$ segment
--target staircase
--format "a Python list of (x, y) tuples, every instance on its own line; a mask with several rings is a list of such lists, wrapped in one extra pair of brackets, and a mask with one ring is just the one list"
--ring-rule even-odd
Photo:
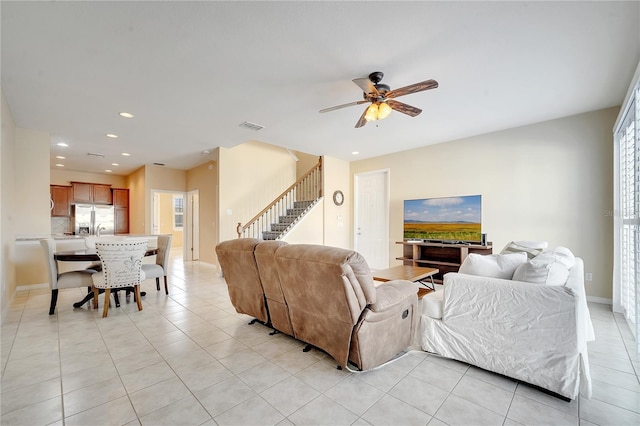
[(315, 204), (317, 200), (313, 201), (298, 201), (294, 202), (294, 207), (290, 209), (287, 209), (286, 215), (279, 216), (278, 223), (270, 223), (270, 231), (262, 231), (262, 240), (277, 240), (282, 236), (297, 223), (299, 219), (303, 217), (310, 208)]
[(322, 158), (320, 157), (319, 162), (246, 224), (238, 223), (236, 230), (239, 238), (244, 237), (256, 238), (266, 240), (278, 240), (288, 233), (303, 216), (308, 213), (311, 209), (322, 197), (323, 178), (322, 173)]

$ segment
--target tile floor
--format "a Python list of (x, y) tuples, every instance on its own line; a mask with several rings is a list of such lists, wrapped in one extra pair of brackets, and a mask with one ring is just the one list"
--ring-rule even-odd
[(1, 329), (1, 425), (314, 425), (640, 425), (640, 362), (632, 350), (633, 339), (624, 321), (605, 305), (589, 304), (598, 340), (589, 345), (594, 398), (564, 402), (521, 384), (462, 363), (415, 351), (382, 369), (360, 374), (337, 370), (331, 359), (319, 350), (302, 353), (303, 344), (281, 334), (269, 335), (271, 330), (259, 324), (249, 325), (247, 316), (236, 314), (229, 300), (225, 284), (212, 265), (184, 261), (172, 255), (169, 297), (155, 290), (153, 279), (145, 282), (144, 311), (138, 312), (132, 300), (118, 308), (112, 307), (106, 320), (88, 305), (76, 310), (71, 305), (85, 294), (81, 289), (61, 290), (56, 315), (48, 316), (49, 290), (33, 290), (18, 293)]

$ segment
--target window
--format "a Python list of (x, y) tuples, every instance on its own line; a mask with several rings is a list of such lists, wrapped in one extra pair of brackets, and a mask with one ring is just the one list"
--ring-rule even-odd
[(178, 230), (183, 228), (184, 206), (184, 196), (174, 196), (173, 201), (173, 229)]
[(624, 113), (615, 130), (615, 148), (616, 152), (615, 161), (616, 178), (615, 203), (615, 239), (614, 276), (614, 310), (622, 312), (636, 339), (636, 351), (640, 353), (640, 228), (640, 83), (635, 83), (627, 104), (623, 106)]

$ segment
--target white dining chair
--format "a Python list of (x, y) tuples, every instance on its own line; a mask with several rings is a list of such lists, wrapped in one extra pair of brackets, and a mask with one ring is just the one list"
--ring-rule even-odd
[(170, 248), (172, 240), (172, 234), (164, 234), (162, 235), (158, 235), (157, 240), (158, 251), (156, 256), (156, 260), (155, 264), (143, 264), (142, 269), (145, 273), (146, 279), (155, 278), (156, 280), (156, 287), (159, 292), (160, 288), (160, 277), (164, 277), (164, 282), (165, 292), (168, 296), (168, 280), (167, 280), (169, 260)]
[(49, 284), (51, 291), (51, 297), (49, 315), (53, 315), (56, 307), (59, 289), (84, 287), (91, 288), (93, 284), (92, 276), (98, 272), (94, 269), (89, 269), (59, 273), (57, 261), (53, 258), (56, 250), (56, 243), (54, 239), (50, 238), (40, 240), (41, 247), (43, 248), (46, 259)]
[(141, 267), (143, 258), (147, 249), (147, 240), (127, 239), (124, 240), (97, 241), (95, 245), (102, 264), (102, 272), (93, 276), (94, 308), (98, 308), (98, 297), (100, 289), (104, 289), (104, 299), (103, 318), (107, 317), (110, 298), (111, 289), (129, 288), (133, 287), (135, 300), (139, 311), (143, 309), (140, 297), (139, 284), (146, 279)]

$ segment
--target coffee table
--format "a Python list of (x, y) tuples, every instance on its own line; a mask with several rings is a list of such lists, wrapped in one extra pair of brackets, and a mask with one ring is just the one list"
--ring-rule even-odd
[[(377, 281), (384, 282), (395, 280), (406, 280), (419, 283), (425, 286), (427, 288), (419, 288), (418, 293), (418, 298), (422, 297), (430, 292), (435, 290), (433, 279), (434, 274), (439, 273), (439, 269), (434, 268), (422, 267), (407, 265), (401, 265), (373, 272), (373, 279)], [(429, 287), (427, 283), (422, 280), (430, 278), (431, 287)]]

